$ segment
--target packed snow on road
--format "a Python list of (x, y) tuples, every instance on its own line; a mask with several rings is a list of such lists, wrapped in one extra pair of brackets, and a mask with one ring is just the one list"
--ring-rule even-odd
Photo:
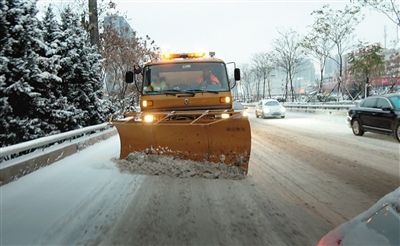
[(213, 163), (205, 161), (199, 162), (188, 160), (184, 160), (171, 156), (166, 156), (154, 154), (148, 154), (141, 152), (130, 153), (126, 160), (115, 160), (120, 170), (129, 172), (134, 174), (155, 175), (164, 175), (172, 177), (184, 178), (195, 177), (213, 179), (242, 179), (246, 176), (243, 170), (236, 166), (228, 166), (222, 163)]

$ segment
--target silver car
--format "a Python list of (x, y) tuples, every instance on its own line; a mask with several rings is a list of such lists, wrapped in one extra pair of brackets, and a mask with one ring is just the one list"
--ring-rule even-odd
[(367, 210), (350, 220), (337, 227), (322, 237), (317, 246), (346, 246), (363, 245), (396, 246), (400, 245), (400, 187), (382, 198), (375, 204)]
[(285, 118), (285, 116), (286, 110), (284, 106), (280, 104), (277, 100), (273, 99), (263, 99), (257, 103), (255, 111), (256, 117), (260, 117), (264, 118), (271, 117), (276, 117)]

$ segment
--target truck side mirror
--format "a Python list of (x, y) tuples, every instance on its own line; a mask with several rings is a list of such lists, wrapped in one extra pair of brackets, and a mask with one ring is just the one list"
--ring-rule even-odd
[(134, 79), (134, 73), (131, 71), (127, 71), (125, 75), (125, 82), (128, 83), (133, 83)]
[(235, 68), (234, 71), (234, 77), (235, 81), (239, 81), (241, 78), (240, 69), (239, 68)]

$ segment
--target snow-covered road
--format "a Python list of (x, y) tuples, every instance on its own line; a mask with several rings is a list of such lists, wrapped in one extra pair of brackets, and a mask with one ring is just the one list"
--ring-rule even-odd
[(136, 176), (119, 171), (112, 159), (117, 157), (119, 149), (118, 137), (114, 137), (86, 149), (76, 154), (6, 185), (0, 187), (1, 223), (0, 245), (19, 244), (88, 244), (181, 245), (185, 244), (204, 245), (315, 245), (318, 239), (334, 227), (365, 210), (380, 198), (400, 185), (400, 156), (399, 145), (393, 137), (367, 133), (362, 137), (355, 137), (344, 123), (344, 117), (289, 112), (286, 119), (257, 119), (251, 114), (252, 140), (252, 150), (248, 177), (243, 180), (215, 180), (196, 178), (183, 179), (153, 176)]

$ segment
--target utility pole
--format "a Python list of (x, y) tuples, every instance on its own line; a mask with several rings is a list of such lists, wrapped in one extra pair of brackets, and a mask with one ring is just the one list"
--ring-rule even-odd
[(386, 25), (384, 25), (384, 49), (388, 48), (387, 47), (387, 32)]
[(97, 1), (98, 0), (89, 0), (89, 26), (90, 38), (91, 44), (96, 46), (97, 48), (99, 45), (99, 37), (98, 20)]

